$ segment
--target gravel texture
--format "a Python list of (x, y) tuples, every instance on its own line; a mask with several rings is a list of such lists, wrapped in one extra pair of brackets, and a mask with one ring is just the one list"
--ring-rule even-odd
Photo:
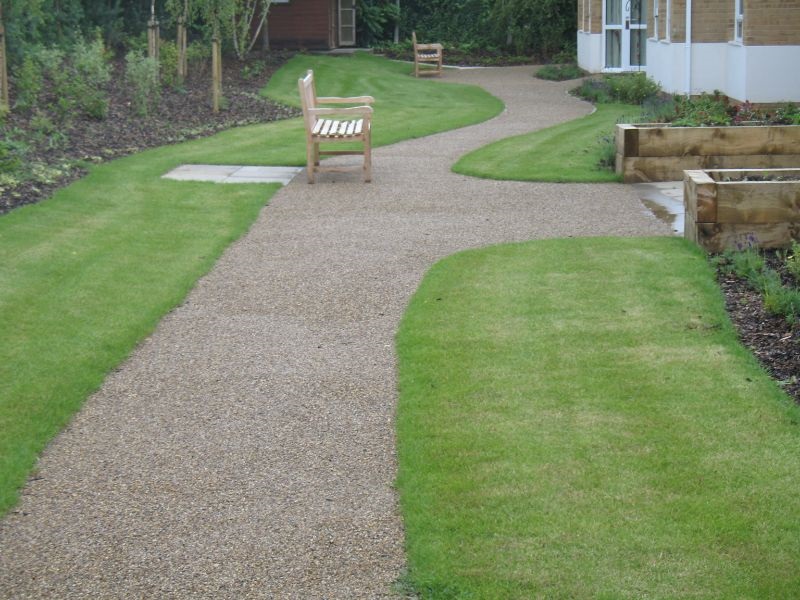
[(460, 249), (535, 238), (607, 235), (669, 235), (671, 230), (643, 207), (633, 190), (621, 185), (573, 185), (486, 181), (453, 174), (448, 168), (462, 154), (490, 141), (588, 114), (592, 107), (565, 94), (571, 84), (534, 80), (531, 66), (447, 71), (443, 79), (479, 84), (504, 100), (508, 110), (488, 123), (375, 150), (373, 184), (361, 184), (358, 174), (321, 174), (316, 185), (307, 185), (304, 173), (274, 196), (249, 233), (228, 249), (214, 269), (109, 378), (43, 455), (18, 507), (0, 524), (0, 598), (382, 598), (393, 596), (393, 582), (404, 572), (403, 533), (395, 490), (394, 414), (397, 394), (393, 337), (404, 309), (427, 269), (437, 260)]

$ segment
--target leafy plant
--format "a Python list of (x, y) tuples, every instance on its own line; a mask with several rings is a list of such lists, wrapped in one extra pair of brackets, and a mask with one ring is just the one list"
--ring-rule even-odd
[(792, 243), (790, 252), (785, 259), (785, 263), (787, 270), (796, 281), (800, 283), (800, 244), (794, 240)]
[(35, 108), (38, 104), (39, 99), (43, 86), (44, 79), (41, 65), (38, 64), (33, 54), (28, 54), (24, 59), (21, 66), (18, 71), (14, 83), (14, 87), (16, 91), (16, 98), (15, 107), (22, 110), (29, 110)]
[(376, 42), (389, 38), (400, 15), (400, 11), (394, 1), (384, 0), (357, 0), (357, 32), (359, 36), (359, 43), (369, 46)]
[(15, 138), (7, 133), (0, 141), (0, 173), (9, 174), (19, 171), (23, 164), (23, 161), (29, 148), (27, 144)]
[(535, 74), (537, 78), (554, 81), (562, 81), (579, 78), (585, 76), (586, 72), (575, 64), (553, 64), (541, 67)]
[(800, 125), (800, 107), (793, 103), (788, 103), (775, 111), (770, 120), (772, 123), (777, 124)]
[(661, 91), (659, 85), (650, 79), (643, 73), (630, 73), (624, 74), (605, 75), (601, 78), (592, 78), (585, 81), (572, 92), (575, 94), (594, 103), (602, 103), (619, 102), (629, 104), (642, 104), (657, 97)]
[(258, 60), (246, 64), (242, 66), (241, 73), (242, 78), (246, 80), (254, 79), (263, 74), (266, 68), (266, 63), (262, 60)]
[(90, 43), (80, 40), (75, 44), (71, 57), (74, 76), (67, 87), (69, 93), (74, 96), (76, 106), (88, 116), (98, 119), (104, 119), (107, 113), (109, 101), (106, 86), (110, 80), (111, 74), (109, 62), (104, 45), (101, 39), (97, 38)]
[(131, 94), (131, 105), (138, 116), (146, 116), (157, 107), (160, 99), (158, 69), (158, 65), (156, 60), (136, 51), (131, 51), (125, 56), (126, 66), (126, 78)]
[(675, 96), (676, 108), (676, 118), (672, 121), (674, 125), (683, 126), (700, 126), (731, 125), (732, 117), (729, 111), (729, 103), (727, 97), (717, 93), (711, 95), (703, 93), (699, 98), (690, 98), (679, 96)]
[(620, 102), (630, 104), (641, 104), (649, 98), (655, 97), (660, 91), (660, 87), (658, 83), (648, 78), (645, 73), (631, 73), (612, 76), (607, 76), (606, 79), (610, 88), (611, 97)]
[(605, 170), (614, 171), (616, 164), (616, 143), (613, 135), (607, 135), (599, 138), (598, 143), (600, 147), (600, 157), (598, 161), (598, 168)]

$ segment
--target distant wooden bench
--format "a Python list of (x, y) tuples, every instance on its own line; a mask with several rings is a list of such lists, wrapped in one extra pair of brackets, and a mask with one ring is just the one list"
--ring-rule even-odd
[[(443, 68), (443, 45), (438, 43), (426, 44), (421, 44), (417, 43), (416, 33), (412, 31), (412, 39), (414, 59), (414, 74), (416, 78), (422, 75), (441, 75)], [(423, 68), (423, 65), (433, 65), (434, 68)]]
[[(298, 84), (302, 105), (306, 134), (308, 183), (315, 183), (315, 173), (350, 171), (353, 167), (325, 166), (320, 165), (320, 156), (347, 155), (363, 155), (364, 159), (362, 169), (365, 182), (371, 182), (371, 121), (373, 110), (369, 105), (375, 101), (372, 96), (346, 97), (317, 97), (316, 92), (313, 71), (309, 70), (305, 77), (299, 79)], [(363, 142), (363, 150), (321, 151), (320, 144), (332, 142)], [(319, 104), (356, 104), (361, 106), (322, 108)]]

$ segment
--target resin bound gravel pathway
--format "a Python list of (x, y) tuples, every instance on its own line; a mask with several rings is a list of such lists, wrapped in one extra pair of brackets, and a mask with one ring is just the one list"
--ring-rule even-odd
[(249, 233), (228, 249), (214, 269), (115, 372), (46, 451), (17, 508), (0, 523), (0, 598), (382, 598), (393, 596), (393, 582), (404, 572), (403, 530), (394, 489), (395, 464), (393, 420), (397, 395), (393, 338), (403, 311), (427, 269), (440, 258), (462, 249), (536, 238), (600, 235), (669, 235), (671, 230), (643, 208), (634, 191), (621, 185), (572, 185), (485, 181), (452, 174), (448, 168), (461, 154), (494, 140), (588, 114), (592, 107), (565, 94), (570, 85), (534, 80), (531, 67), (447, 71), (443, 79), (479, 84), (505, 101), (508, 111), (487, 123), (375, 150), (373, 184), (361, 184), (356, 174), (321, 175), (316, 186), (306, 185), (304, 173), (275, 195)]

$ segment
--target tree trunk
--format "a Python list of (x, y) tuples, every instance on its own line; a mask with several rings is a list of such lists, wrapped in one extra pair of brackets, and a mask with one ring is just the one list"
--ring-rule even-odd
[(187, 44), (187, 39), (186, 20), (185, 15), (178, 18), (177, 31), (177, 51), (178, 55), (177, 60), (177, 75), (178, 85), (182, 85), (188, 75)]
[(9, 88), (7, 66), (6, 43), (5, 29), (2, 20), (2, 6), (0, 3), (0, 109), (7, 112), (10, 108)]
[(159, 24), (155, 15), (155, 0), (151, 0), (151, 17), (148, 23), (148, 57), (153, 59), (158, 63), (159, 53)]
[(220, 41), (218, 24), (215, 21), (214, 32), (212, 39), (212, 109), (214, 113), (218, 113), (220, 109), (222, 90), (221, 46)]

